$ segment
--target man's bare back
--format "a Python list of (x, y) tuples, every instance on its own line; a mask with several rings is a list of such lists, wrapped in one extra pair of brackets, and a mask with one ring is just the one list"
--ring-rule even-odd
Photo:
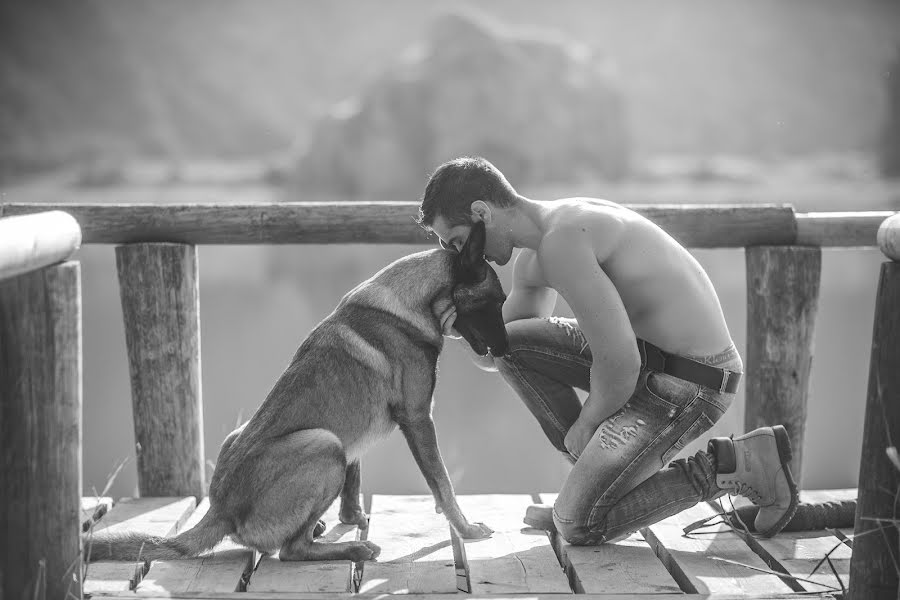
[[(597, 263), (613, 284), (621, 299), (635, 335), (671, 352), (684, 355), (707, 355), (720, 352), (732, 343), (718, 298), (708, 277), (695, 258), (659, 227), (641, 215), (613, 202), (589, 198), (568, 198), (543, 203), (544, 238), (559, 236), (569, 243), (542, 244), (535, 250), (524, 248), (516, 258), (513, 287), (554, 288), (550, 281), (584, 278), (581, 268), (566, 267), (573, 264), (564, 255), (555, 260), (551, 253), (566, 253), (579, 243), (589, 242)], [(557, 272), (547, 278), (542, 264), (553, 263)], [(580, 230), (585, 231), (587, 236), (572, 235)]]

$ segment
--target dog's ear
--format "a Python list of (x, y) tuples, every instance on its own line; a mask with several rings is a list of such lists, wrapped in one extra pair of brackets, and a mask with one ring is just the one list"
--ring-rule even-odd
[(467, 240), (460, 252), (460, 264), (463, 269), (469, 271), (478, 279), (484, 279), (486, 263), (484, 259), (484, 249), (486, 237), (485, 225), (483, 221), (478, 221), (472, 227)]

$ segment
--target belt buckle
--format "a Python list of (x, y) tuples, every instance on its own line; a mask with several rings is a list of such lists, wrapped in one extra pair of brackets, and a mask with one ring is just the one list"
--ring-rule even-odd
[(719, 393), (726, 393), (726, 391), (732, 372), (728, 370), (722, 369), (723, 375), (721, 384), (719, 388)]

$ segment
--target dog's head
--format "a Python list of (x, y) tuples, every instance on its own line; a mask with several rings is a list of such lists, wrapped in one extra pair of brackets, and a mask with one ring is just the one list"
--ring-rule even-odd
[(501, 310), (506, 297), (497, 274), (484, 258), (485, 232), (484, 223), (479, 221), (473, 226), (466, 242), (455, 259), (453, 267), (453, 285), (451, 293), (452, 300), (456, 308), (456, 317), (454, 328), (470, 345), (477, 354), (485, 356), (489, 349), (493, 356), (504, 356), (508, 347), (508, 340)]

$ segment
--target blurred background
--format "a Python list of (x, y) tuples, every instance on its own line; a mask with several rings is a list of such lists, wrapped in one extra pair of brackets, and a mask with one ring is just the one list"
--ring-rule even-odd
[[(346, 200), (418, 200), (431, 171), (444, 160), (467, 154), (482, 154), (498, 166), (522, 195), (539, 199), (585, 194), (624, 203), (791, 203), (799, 211), (900, 210), (900, 4), (885, 1), (797, 0), (583, 1), (497, 0), (490, 3), (407, 0), (206, 1), (6, 0), (0, 6), (0, 202), (248, 202)], [(199, 248), (205, 446), (210, 469), (226, 434), (254, 413), (304, 337), (351, 287), (394, 259), (427, 246), (206, 246)], [(812, 371), (802, 487), (856, 487), (879, 254), (878, 250), (825, 250)], [(477, 370), (457, 343), (449, 343), (440, 360), (435, 413), (443, 456), (459, 493), (557, 491), (569, 470), (527, 411), (497, 375)], [(127, 461), (110, 488), (112, 496), (135, 495), (134, 441), (127, 360), (112, 246), (82, 248), (84, 376), (84, 491), (101, 490), (117, 464)], [(379, 493), (427, 493), (427, 487), (398, 432), (363, 461), (363, 491)], [(738, 348), (744, 350), (747, 331), (743, 250), (695, 250), (718, 290)], [(743, 432), (743, 393), (718, 425), (683, 454), (702, 448), (708, 436)], [(498, 269), (506, 285), (510, 267)]]

